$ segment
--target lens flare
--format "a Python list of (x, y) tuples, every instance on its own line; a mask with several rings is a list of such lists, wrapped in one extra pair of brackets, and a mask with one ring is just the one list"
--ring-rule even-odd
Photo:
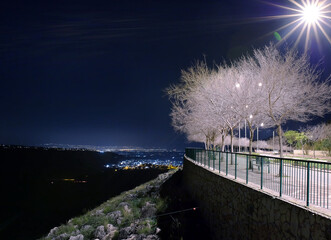
[(302, 19), (309, 24), (315, 24), (319, 21), (320, 17), (321, 14), (320, 9), (318, 5), (312, 4), (313, 5), (309, 5), (305, 6), (305, 7), (302, 13)]
[(267, 17), (268, 20), (287, 18), (292, 20), (283, 26), (273, 31), (273, 33), (279, 32), (281, 30), (288, 30), (281, 39), (274, 34), (278, 41), (277, 45), (281, 44), (289, 38), (293, 33), (298, 33), (298, 36), (294, 44), (295, 48), (304, 37), (305, 47), (304, 46), (305, 52), (308, 50), (310, 38), (315, 37), (316, 41), (320, 46), (320, 35), (324, 36), (331, 46), (331, 39), (329, 35), (331, 26), (330, 24), (331, 16), (331, 0), (301, 0), (300, 2), (296, 0), (288, 0), (292, 6), (285, 6), (267, 2), (272, 5), (289, 11), (288, 14)]

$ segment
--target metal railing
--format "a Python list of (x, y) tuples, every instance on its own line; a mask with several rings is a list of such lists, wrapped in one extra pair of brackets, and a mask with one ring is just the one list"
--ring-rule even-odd
[(230, 175), (237, 179), (245, 180), (246, 184), (251, 183), (258, 185), (262, 189), (268, 189), (274, 191), (281, 197), (285, 195), (301, 201), (308, 207), (310, 203), (327, 209), (331, 209), (331, 162), (326, 162), (314, 160), (304, 160), (257, 155), (252, 155), (241, 153), (235, 153), (191, 148), (187, 148), (185, 152), (186, 156), (190, 158), (197, 163), (210, 169), (226, 175)]

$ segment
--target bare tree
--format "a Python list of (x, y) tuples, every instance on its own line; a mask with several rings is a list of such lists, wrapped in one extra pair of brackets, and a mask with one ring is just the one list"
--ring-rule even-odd
[(324, 81), (319, 80), (321, 73), (316, 66), (311, 66), (306, 55), (299, 56), (294, 50), (289, 50), (283, 54), (272, 45), (269, 45), (260, 50), (255, 50), (252, 57), (244, 57), (230, 65), (223, 64), (214, 69), (209, 69), (205, 61), (198, 62), (186, 71), (182, 71), (181, 80), (178, 84), (170, 86), (166, 91), (172, 103), (171, 116), (174, 129), (187, 135), (188, 140), (203, 141), (207, 149), (214, 148), (219, 143), (223, 151), (227, 134), (230, 133), (231, 152), (233, 152), (233, 146), (234, 130), (242, 120), (246, 121), (250, 131), (250, 153), (252, 153), (252, 144), (255, 130), (262, 124), (265, 128), (276, 126), (279, 137), (279, 148), (281, 156), (283, 156), (282, 135), (282, 125), (289, 120), (305, 122), (315, 115), (322, 116), (331, 110), (330, 104), (331, 96), (330, 77)]
[(282, 149), (282, 124), (289, 120), (304, 122), (310, 120), (312, 116), (321, 116), (330, 111), (331, 88), (329, 84), (330, 77), (324, 81), (320, 81), (321, 72), (317, 70), (317, 66), (311, 66), (306, 55), (299, 56), (297, 52), (293, 50), (288, 50), (284, 55), (272, 45), (268, 45), (261, 50), (254, 50), (254, 59), (260, 68), (256, 71), (257, 77), (263, 85), (264, 112), (273, 122), (277, 129), (279, 137), (279, 145), (281, 157), (283, 156)]
[[(212, 119), (208, 117), (208, 102), (202, 90), (211, 75), (212, 71), (209, 70), (205, 62), (198, 62), (186, 71), (182, 71), (181, 80), (179, 84), (170, 86), (166, 91), (172, 103), (172, 107), (170, 115), (172, 119), (172, 126), (178, 131), (185, 134), (189, 140), (198, 140), (204, 142), (206, 149), (210, 149), (214, 144), (217, 132), (213, 125)], [(202, 135), (204, 138), (202, 141)]]
[(301, 131), (304, 131), (307, 137), (312, 143), (314, 157), (316, 157), (315, 154), (315, 142), (326, 139), (329, 137), (331, 137), (331, 125), (326, 125), (325, 123), (321, 123), (323, 124), (320, 124), (312, 126), (308, 126), (304, 129)]
[(236, 88), (231, 92), (234, 94), (233, 101), (236, 107), (234, 107), (236, 115), (240, 116), (240, 118), (245, 120), (248, 126), (250, 135), (249, 138), (249, 153), (252, 154), (252, 144), (255, 130), (260, 126), (269, 127), (273, 125), (267, 117), (263, 110), (265, 103), (263, 96), (264, 86), (256, 74), (259, 69), (259, 66), (253, 57), (243, 57), (232, 65), (236, 69), (238, 76), (235, 83)]

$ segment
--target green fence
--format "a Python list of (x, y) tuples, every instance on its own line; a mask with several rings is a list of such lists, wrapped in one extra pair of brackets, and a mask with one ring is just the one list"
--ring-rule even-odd
[(281, 158), (269, 156), (243, 154), (200, 149), (190, 148), (186, 148), (186, 156), (193, 160), (198, 164), (223, 174), (232, 176), (236, 179), (241, 179), (248, 183), (253, 183), (257, 185), (262, 189), (269, 189), (274, 191), (281, 196), (286, 195), (304, 202), (307, 207), (310, 203), (327, 209), (331, 209), (331, 197), (329, 193), (331, 193), (331, 162), (290, 159), (291, 158)]

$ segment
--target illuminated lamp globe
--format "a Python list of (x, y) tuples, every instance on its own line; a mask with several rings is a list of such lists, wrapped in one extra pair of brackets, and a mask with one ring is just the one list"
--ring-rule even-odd
[(318, 22), (320, 18), (320, 8), (316, 5), (307, 5), (302, 12), (302, 17), (305, 22), (309, 24), (313, 24)]

